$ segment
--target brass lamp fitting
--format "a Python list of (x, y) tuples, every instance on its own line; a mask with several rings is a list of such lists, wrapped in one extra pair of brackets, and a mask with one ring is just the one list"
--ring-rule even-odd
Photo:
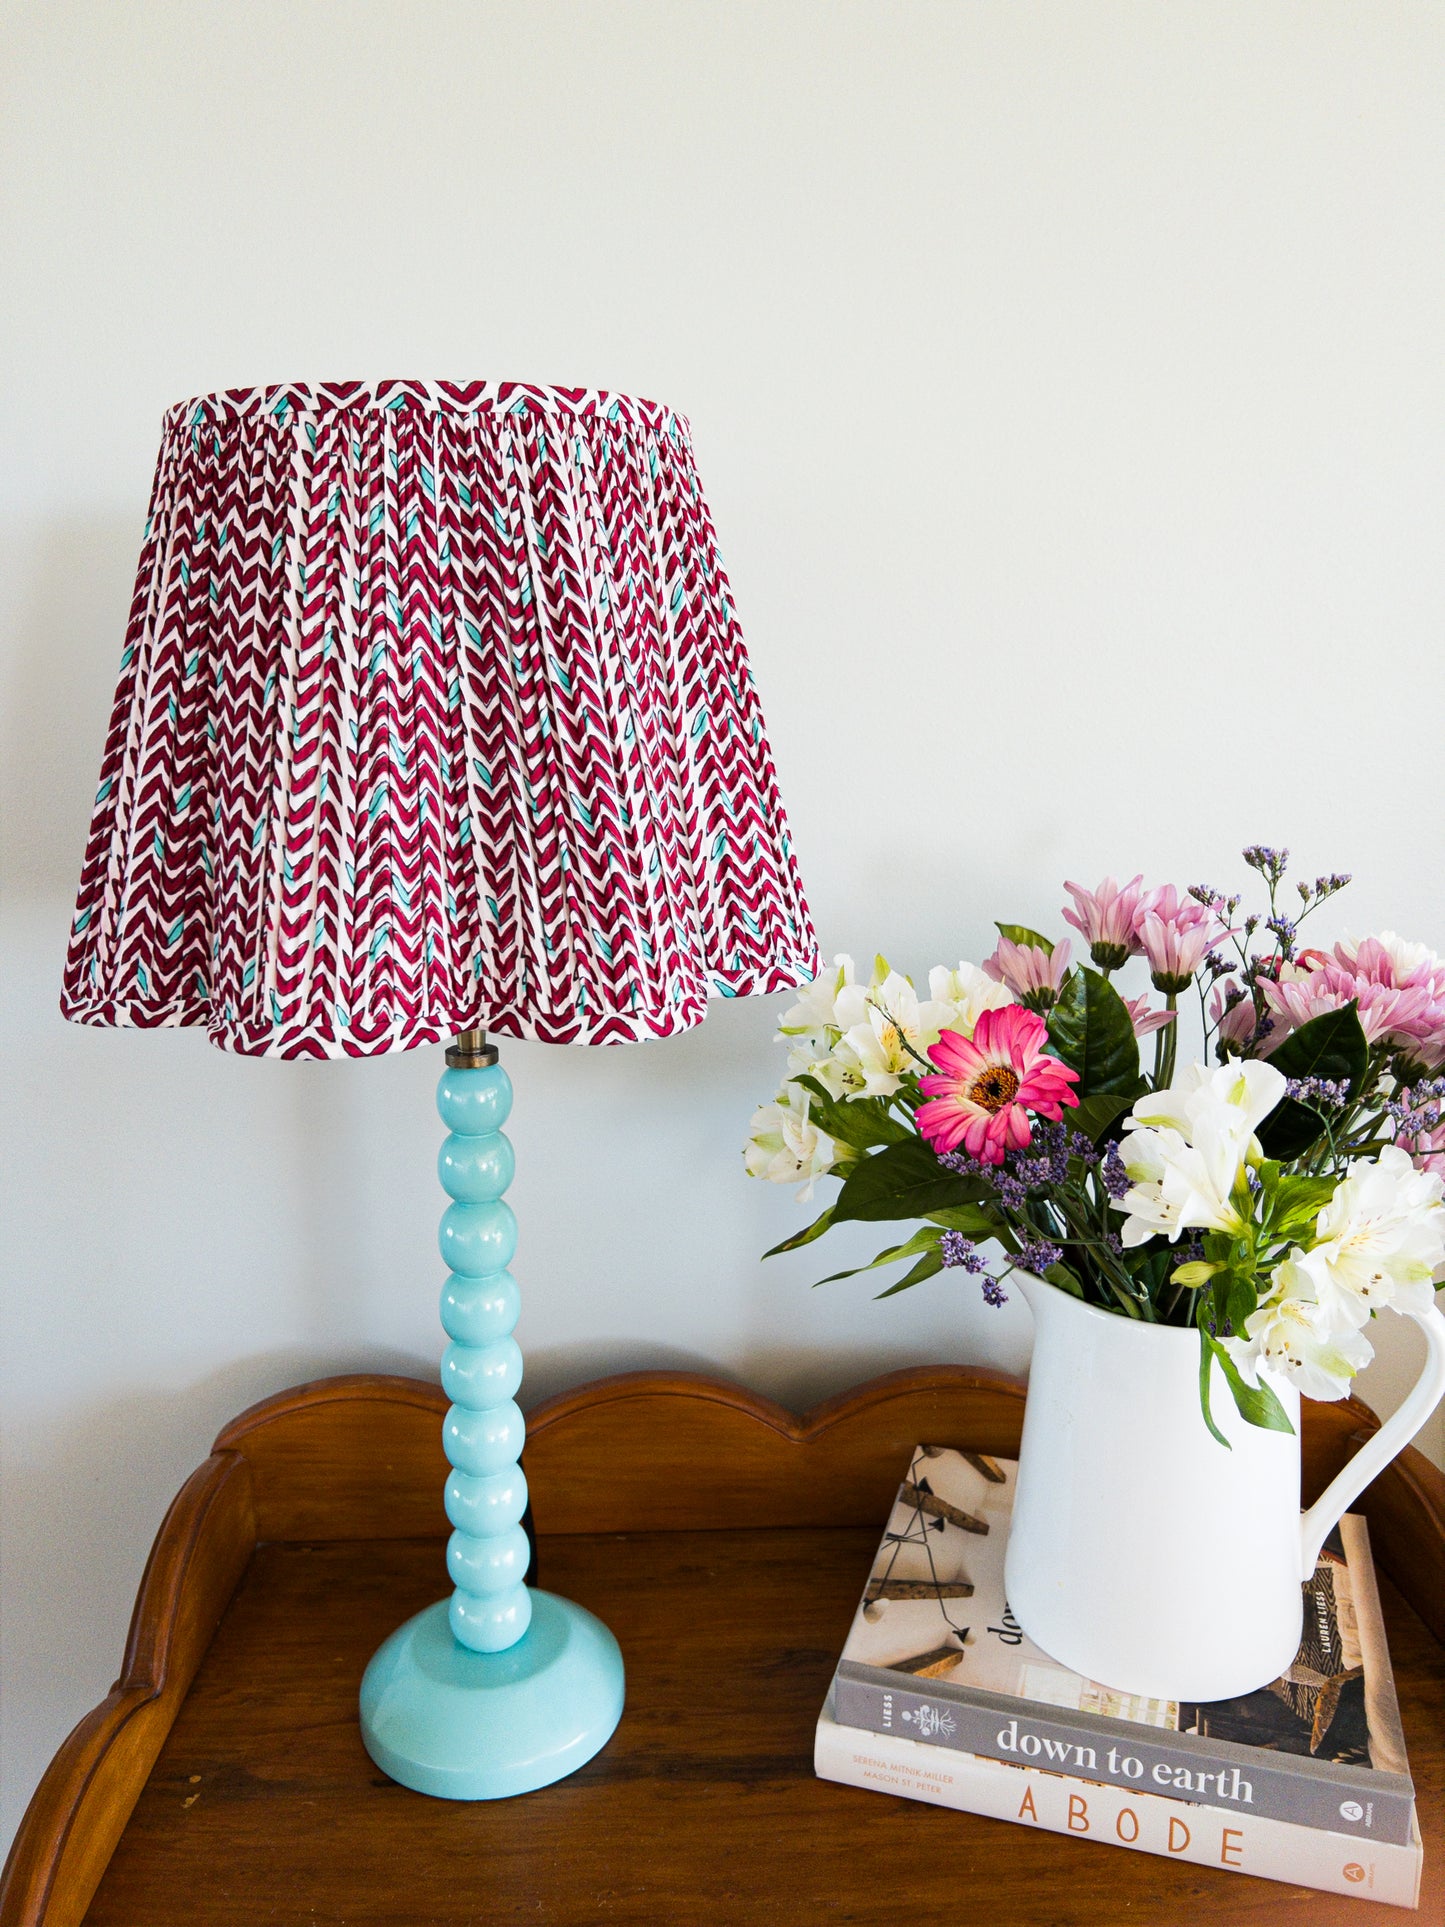
[(473, 1028), (461, 1032), (447, 1049), (445, 1059), (447, 1067), (451, 1069), (480, 1069), (495, 1065), (500, 1060), (497, 1048), (487, 1042), (485, 1028)]

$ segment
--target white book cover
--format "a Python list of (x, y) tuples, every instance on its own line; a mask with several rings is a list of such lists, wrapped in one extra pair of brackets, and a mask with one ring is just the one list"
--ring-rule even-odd
[(815, 1772), (821, 1778), (1110, 1845), (1408, 1908), (1417, 1908), (1423, 1857), (1418, 1827), (1412, 1818), (1410, 1842), (1398, 1845), (1151, 1794), (932, 1746), (920, 1741), (838, 1725), (832, 1717), (831, 1695), (815, 1731)]

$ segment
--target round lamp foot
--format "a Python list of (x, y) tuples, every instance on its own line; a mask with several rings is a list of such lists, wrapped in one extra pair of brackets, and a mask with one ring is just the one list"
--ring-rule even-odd
[(545, 1591), (533, 1590), (531, 1623), (523, 1637), (505, 1651), (481, 1654), (459, 1643), (450, 1629), (447, 1600), (439, 1602), (402, 1625), (378, 1648), (364, 1675), (360, 1696), (361, 1732), (369, 1755), (391, 1778), (419, 1793), (460, 1800), (505, 1798), (544, 1787), (573, 1773), (604, 1746), (619, 1722), (625, 1697), (622, 1652), (608, 1628), (582, 1607)]

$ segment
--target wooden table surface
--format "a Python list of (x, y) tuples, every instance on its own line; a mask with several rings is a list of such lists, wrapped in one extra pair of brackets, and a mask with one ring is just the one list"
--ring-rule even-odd
[[(514, 1802), (456, 1803), (429, 1800), (390, 1783), (364, 1754), (356, 1723), (357, 1687), (368, 1656), (397, 1622), (444, 1592), (439, 1533), (408, 1537), (399, 1527), (434, 1524), (439, 1449), (426, 1440), (441, 1399), (418, 1385), (402, 1398), (309, 1403), (303, 1390), (277, 1420), (247, 1416), (217, 1443), (246, 1462), (251, 1545), (201, 1633), (188, 1692), (151, 1656), (151, 1703), (175, 1702), (119, 1800), (135, 1800), (83, 1917), (93, 1927), (323, 1922), (371, 1927), (503, 1927), (503, 1923), (878, 1923), (981, 1921), (989, 1927), (1117, 1927), (1124, 1922), (1366, 1923), (1411, 1918), (1394, 1909), (1082, 1842), (815, 1780), (810, 1766), (813, 1725), (875, 1549), (886, 1500), (917, 1438), (1007, 1453), (1020, 1395), (984, 1373), (897, 1373), (803, 1420), (709, 1382), (637, 1375), (627, 1396), (570, 1395), (535, 1424), (528, 1459), (540, 1536), (541, 1583), (595, 1610), (617, 1633), (627, 1665), (627, 1713), (607, 1749), (569, 1780)], [(1420, 1921), (1445, 1922), (1445, 1650), (1387, 1578), (1381, 1585), (1428, 1849)], [(35, 1829), (18, 1844), (0, 1904), (2, 1927), (60, 1927), (87, 1877), (84, 1850), (59, 1844), (47, 1892)], [(162, 1579), (174, 1614), (218, 1565), (206, 1537), (230, 1543), (192, 1507), (189, 1555)], [(1443, 1576), (1429, 1511), (1441, 1495), (1418, 1466), (1405, 1465), (1428, 1503), (1397, 1576), (1413, 1590)], [(1329, 1470), (1363, 1422), (1358, 1407), (1309, 1434), (1314, 1480)], [(1373, 1525), (1377, 1546), (1409, 1503), (1386, 1491)], [(123, 1741), (125, 1724), (89, 1762), (91, 1786)], [(335, 1487), (329, 1537), (301, 1536), (324, 1513), (327, 1484)], [(52, 1819), (65, 1808), (55, 1785), (36, 1800)], [(87, 1820), (70, 1775), (70, 1834)], [(367, 1482), (385, 1482), (393, 1510), (379, 1514)], [(624, 1524), (630, 1512), (642, 1529), (580, 1532), (579, 1524)], [(168, 1672), (185, 1671), (184, 1641), (174, 1636)], [(102, 1836), (115, 1801), (89, 1815)]]

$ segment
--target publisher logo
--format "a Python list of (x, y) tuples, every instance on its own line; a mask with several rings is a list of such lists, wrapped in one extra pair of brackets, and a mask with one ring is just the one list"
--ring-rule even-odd
[(1343, 1868), (1343, 1875), (1347, 1880), (1357, 1883), (1365, 1880), (1365, 1868), (1358, 1862), (1349, 1862)]
[(1364, 1814), (1364, 1809), (1361, 1803), (1353, 1799), (1342, 1802), (1339, 1810), (1342, 1817), (1351, 1822), (1356, 1822), (1362, 1819)]
[(948, 1738), (956, 1731), (956, 1723), (950, 1712), (922, 1703), (916, 1709), (904, 1710), (901, 1717), (904, 1722), (913, 1724), (920, 1739)]

